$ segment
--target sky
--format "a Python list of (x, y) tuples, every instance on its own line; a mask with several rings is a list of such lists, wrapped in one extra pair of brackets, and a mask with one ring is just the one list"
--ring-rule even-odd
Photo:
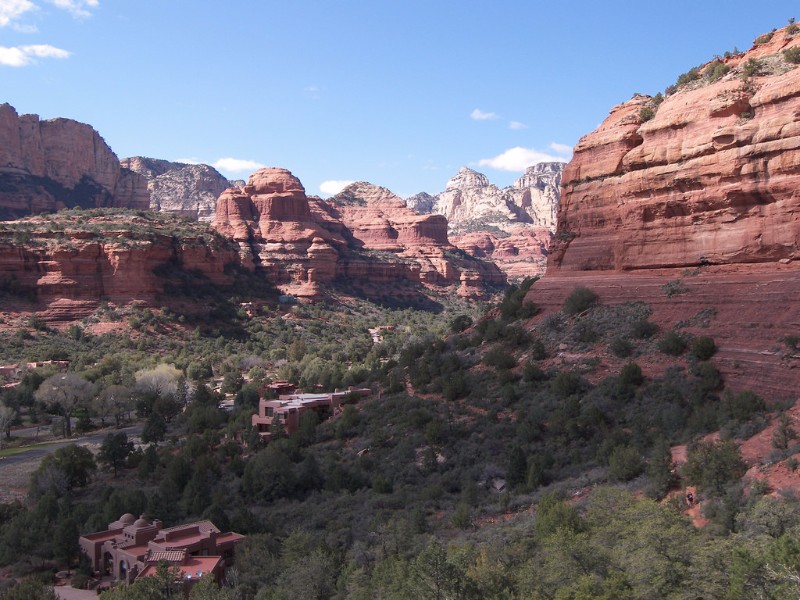
[(759, 3), (730, 0), (651, 2), (617, 0), (557, 2), (495, 0), (0, 0), (0, 103), (9, 102), (20, 114), (33, 113), (44, 119), (66, 117), (92, 125), (120, 158), (136, 156), (212, 164), (229, 179), (244, 179), (263, 165), (287, 168), (299, 178), (309, 194), (328, 196), (354, 180), (385, 186), (403, 198), (424, 191), (438, 194), (463, 165), (473, 168), (501, 187), (513, 184), (528, 165), (547, 160), (570, 160), (572, 146), (602, 122), (612, 107), (638, 93), (655, 94), (674, 82), (680, 74), (729, 50), (750, 48), (755, 37), (800, 16), (796, 2), (777, 0)]

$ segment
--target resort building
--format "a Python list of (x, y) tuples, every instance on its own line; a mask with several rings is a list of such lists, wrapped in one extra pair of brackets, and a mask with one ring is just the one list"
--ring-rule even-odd
[(365, 397), (371, 395), (371, 390), (364, 388), (355, 389), (350, 387), (348, 390), (329, 393), (305, 393), (297, 392), (280, 395), (277, 400), (260, 398), (258, 412), (252, 416), (252, 424), (263, 438), (269, 439), (274, 422), (280, 422), (285, 433), (289, 435), (298, 429), (303, 413), (310, 411), (315, 412), (321, 421), (336, 415), (343, 411), (342, 406), (347, 399)]
[(191, 584), (207, 573), (213, 573), (220, 583), (227, 567), (232, 563), (236, 544), (245, 537), (233, 532), (221, 533), (214, 524), (205, 520), (164, 529), (160, 520), (148, 521), (143, 514), (139, 519), (128, 513), (109, 524), (109, 530), (81, 536), (79, 542), (81, 550), (91, 561), (94, 572), (100, 577), (110, 575), (116, 580), (130, 583), (138, 577), (152, 575), (160, 561), (166, 561), (179, 569), (185, 582)]

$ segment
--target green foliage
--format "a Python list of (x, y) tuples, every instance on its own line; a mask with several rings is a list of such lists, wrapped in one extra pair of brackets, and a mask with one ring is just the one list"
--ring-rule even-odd
[(763, 67), (762, 63), (759, 59), (751, 58), (746, 61), (742, 67), (742, 79), (746, 80), (754, 76), (761, 74)]
[(126, 461), (134, 448), (133, 442), (129, 441), (126, 433), (121, 432), (119, 433), (111, 433), (106, 436), (102, 444), (98, 453), (97, 460), (102, 463), (110, 467), (113, 471), (114, 477), (116, 477), (119, 469), (124, 466)]
[(684, 353), (687, 347), (687, 343), (683, 336), (675, 330), (671, 330), (664, 335), (658, 342), (657, 346), (659, 351), (665, 354), (673, 356), (679, 356)]
[(28, 577), (10, 588), (0, 593), (1, 600), (58, 600), (58, 596), (55, 593), (52, 586), (44, 584), (42, 581), (34, 577)]
[(533, 284), (537, 281), (538, 277), (528, 277), (518, 286), (510, 286), (506, 291), (503, 299), (499, 306), (501, 318), (505, 321), (510, 321), (518, 319), (527, 319), (537, 314), (540, 310), (536, 304), (530, 301), (526, 302), (525, 297)]
[(609, 479), (612, 481), (628, 481), (637, 477), (644, 471), (645, 464), (638, 450), (632, 447), (626, 446), (616, 446), (609, 456)]
[(762, 45), (767, 43), (773, 38), (775, 29), (773, 31), (763, 34), (758, 37), (754, 40), (754, 45), (759, 46), (757, 45)]
[(792, 440), (797, 439), (798, 435), (792, 424), (788, 415), (784, 413), (779, 417), (777, 426), (774, 431), (772, 437), (772, 446), (777, 449), (782, 450), (787, 450)]
[(800, 47), (796, 46), (783, 51), (783, 56), (786, 61), (792, 64), (800, 64)]
[(483, 356), (483, 361), (485, 365), (500, 369), (510, 369), (516, 366), (516, 359), (509, 353), (500, 346), (495, 346)]
[(713, 338), (706, 336), (701, 336), (694, 339), (692, 342), (690, 351), (693, 356), (699, 360), (704, 361), (710, 359), (716, 352), (717, 348)]
[(625, 358), (631, 356), (633, 352), (633, 346), (630, 341), (622, 337), (618, 337), (613, 339), (609, 347), (613, 354), (619, 358)]
[(729, 66), (720, 60), (715, 60), (706, 69), (704, 73), (705, 77), (711, 82), (714, 82), (720, 79), (724, 76), (731, 70)]
[(570, 294), (565, 299), (563, 307), (563, 312), (568, 315), (574, 315), (586, 311), (597, 302), (598, 298), (597, 294), (590, 289), (584, 286), (576, 286)]
[(32, 474), (30, 492), (33, 497), (37, 498), (49, 492), (54, 492), (58, 495), (62, 495), (67, 491), (77, 487), (85, 487), (89, 482), (91, 476), (96, 469), (96, 465), (93, 454), (89, 449), (82, 446), (72, 444), (61, 448), (45, 457), (40, 464), (39, 468)]
[(473, 323), (473, 319), (468, 315), (459, 315), (452, 320), (450, 326), (451, 332), (455, 333), (459, 333), (471, 327)]
[(634, 362), (629, 362), (621, 369), (619, 378), (621, 384), (637, 386), (641, 385), (644, 381), (644, 377), (640, 366)]
[(647, 105), (640, 107), (639, 116), (640, 122), (644, 123), (654, 118), (655, 114), (655, 110), (651, 107)]
[(680, 87), (694, 81), (698, 80), (700, 76), (698, 67), (694, 67), (687, 72), (682, 74), (678, 78), (676, 82), (676, 86)]
[(687, 455), (687, 460), (682, 469), (683, 475), (690, 484), (697, 485), (702, 492), (711, 495), (722, 496), (727, 486), (742, 477), (748, 468), (742, 459), (738, 447), (734, 441), (730, 440), (725, 441), (707, 442), (703, 441), (690, 445)]
[(638, 319), (631, 325), (631, 334), (638, 339), (644, 339), (652, 337), (658, 330), (658, 326), (655, 324), (645, 319)]
[(667, 297), (674, 297), (672, 296), (688, 293), (688, 289), (680, 278), (675, 280), (672, 280), (661, 286), (661, 288), (664, 292)]

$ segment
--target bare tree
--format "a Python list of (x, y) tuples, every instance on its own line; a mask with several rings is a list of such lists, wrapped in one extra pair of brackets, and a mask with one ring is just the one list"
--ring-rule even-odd
[(135, 374), (136, 386), (136, 391), (142, 394), (150, 394), (162, 398), (176, 395), (178, 381), (183, 377), (182, 372), (173, 365), (165, 364), (159, 364), (154, 368), (137, 371)]
[(89, 382), (73, 372), (55, 374), (42, 382), (34, 395), (35, 399), (53, 406), (65, 417), (65, 437), (72, 437), (71, 417), (78, 406), (87, 404), (93, 395), (94, 386)]
[(104, 416), (114, 416), (116, 427), (120, 428), (123, 415), (129, 415), (134, 407), (133, 393), (131, 389), (122, 385), (111, 385), (102, 390), (94, 400), (93, 405), (96, 412), (103, 422)]
[(0, 402), (0, 450), (2, 447), (2, 434), (5, 433), (6, 437), (10, 439), (10, 427), (16, 416), (16, 411), (12, 408)]

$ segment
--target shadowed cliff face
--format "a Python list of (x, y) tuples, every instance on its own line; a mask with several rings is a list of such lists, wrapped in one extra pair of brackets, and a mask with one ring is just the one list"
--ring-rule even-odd
[(244, 188), (230, 188), (221, 195), (217, 203), (215, 226), (220, 233), (237, 241), (244, 264), (262, 270), (285, 291), (302, 296), (320, 296), (324, 286), (340, 280), (363, 287), (408, 283), (442, 288), (453, 286), (463, 295), (480, 295), (484, 287), (504, 284), (504, 277), (494, 265), (465, 256), (447, 241), (447, 220), (438, 215), (415, 215), (402, 200), (384, 188), (364, 183), (353, 184), (340, 194), (328, 200), (307, 197), (300, 181), (285, 169), (269, 168), (254, 172)]
[(121, 166), (117, 158), (99, 134), (90, 126), (67, 119), (40, 121), (37, 115), (18, 115), (13, 107), (4, 103), (0, 107), (0, 219), (10, 219), (66, 207), (115, 207), (145, 209), (150, 205), (146, 179)]
[[(797, 258), (800, 223), (797, 214), (800, 203), (800, 70), (782, 59), (782, 50), (800, 45), (800, 36), (787, 38), (781, 29), (768, 44), (757, 46), (746, 54), (725, 59), (731, 70), (718, 81), (709, 84), (705, 77), (665, 98), (651, 119), (643, 122), (642, 108), (654, 108), (651, 98), (640, 95), (614, 108), (600, 127), (580, 140), (564, 175), (556, 239), (547, 271), (622, 270), (773, 261)], [(743, 81), (742, 69), (751, 58), (761, 61), (761, 73)]]

